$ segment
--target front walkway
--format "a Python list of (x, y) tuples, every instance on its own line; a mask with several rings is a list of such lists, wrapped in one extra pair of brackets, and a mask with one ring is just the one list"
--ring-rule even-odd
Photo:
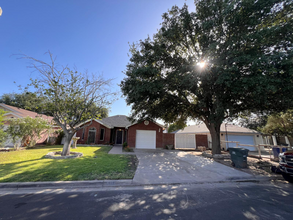
[(124, 154), (135, 155), (135, 153), (133, 152), (123, 152), (122, 149), (122, 145), (114, 145), (110, 151), (109, 150), (108, 154)]

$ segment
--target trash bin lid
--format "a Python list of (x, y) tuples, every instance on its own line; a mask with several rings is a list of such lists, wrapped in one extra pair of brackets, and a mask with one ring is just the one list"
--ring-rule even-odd
[(248, 153), (249, 150), (245, 148), (235, 147), (231, 148), (229, 148), (229, 152), (230, 150), (234, 151), (241, 152), (246, 152), (247, 151)]
[(235, 147), (233, 148), (229, 148), (229, 151), (230, 155), (234, 155), (232, 154), (240, 156), (245, 155), (247, 155), (249, 151), (250, 150), (243, 148), (239, 148)]

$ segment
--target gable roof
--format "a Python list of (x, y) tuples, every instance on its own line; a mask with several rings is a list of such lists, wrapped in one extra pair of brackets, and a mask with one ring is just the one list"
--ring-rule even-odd
[[(238, 133), (255, 134), (259, 134), (259, 132), (246, 128), (235, 125), (222, 123), (220, 128), (220, 132), (226, 132), (226, 128), (228, 133)], [(173, 132), (171, 132), (177, 134), (182, 133), (209, 133), (209, 131), (205, 124), (203, 122), (202, 124), (196, 125), (188, 126), (183, 129)]]
[(7, 111), (9, 112), (4, 115), (4, 116), (9, 114), (13, 114), (15, 116), (20, 118), (29, 117), (34, 118), (38, 117), (42, 117), (44, 119), (48, 120), (50, 123), (53, 119), (53, 117), (44, 115), (45, 114), (39, 114), (35, 112), (27, 110), (12, 106), (1, 103), (0, 104), (0, 108), (2, 108)]
[(101, 120), (102, 124), (105, 124), (111, 127), (127, 127), (131, 125), (132, 125), (131, 121), (129, 121), (127, 116), (123, 115), (116, 115), (114, 116), (113, 116), (99, 120), (100, 122)]
[[(147, 120), (153, 122), (155, 124), (164, 129), (164, 126), (156, 122), (157, 121)], [(135, 122), (126, 127), (127, 128), (128, 128), (133, 125), (141, 123), (142, 121), (138, 122)]]
[[(135, 122), (133, 123), (129, 120), (127, 116), (123, 115), (116, 115), (114, 116), (109, 117), (102, 119), (93, 119), (93, 121), (95, 121), (101, 124), (110, 129), (116, 127), (124, 128), (128, 129), (129, 127), (138, 123), (139, 122)], [(92, 120), (88, 120), (78, 125), (78, 126), (82, 126), (81, 125), (91, 121)], [(163, 128), (165, 127), (163, 126), (158, 123), (154, 121), (151, 121), (154, 123)]]

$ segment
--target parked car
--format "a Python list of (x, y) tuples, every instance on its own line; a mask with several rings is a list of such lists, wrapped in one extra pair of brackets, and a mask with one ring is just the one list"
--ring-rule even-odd
[(279, 154), (279, 169), (281, 170), (283, 178), (287, 181), (291, 183), (293, 183), (293, 150), (291, 150)]

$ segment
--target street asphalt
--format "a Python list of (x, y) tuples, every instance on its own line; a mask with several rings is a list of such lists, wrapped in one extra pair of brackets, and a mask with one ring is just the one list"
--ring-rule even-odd
[(134, 220), (152, 219), (235, 219), (239, 220), (244, 219), (258, 220), (263, 219), (293, 219), (293, 184), (289, 184), (282, 181), (267, 182), (256, 183), (238, 182), (228, 183), (215, 183), (176, 185), (144, 186), (132, 187), (86, 188), (54, 189), (42, 188), (0, 189), (0, 220), (13, 219), (60, 219), (64, 220), (87, 219), (136, 219)]

